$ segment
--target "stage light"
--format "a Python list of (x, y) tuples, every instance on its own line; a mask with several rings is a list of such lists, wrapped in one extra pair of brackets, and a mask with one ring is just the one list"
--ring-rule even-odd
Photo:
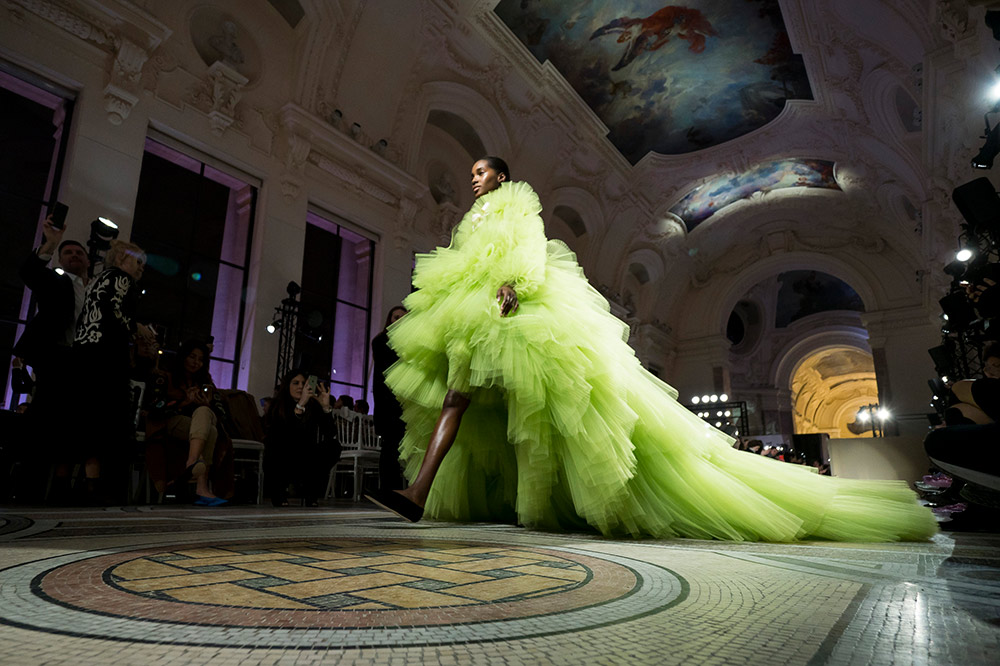
[(974, 254), (972, 250), (967, 248), (963, 248), (956, 253), (955, 258), (958, 261), (962, 262), (966, 262), (970, 260)]
[(891, 414), (888, 410), (884, 408), (880, 408), (877, 413), (878, 418), (883, 421), (887, 421), (891, 418)]
[(719, 396), (720, 401), (725, 402), (727, 402), (729, 398), (730, 397), (726, 394), (724, 393)]
[(270, 334), (274, 334), (281, 326), (283, 321), (276, 319), (270, 323), (266, 327), (266, 331)]
[(708, 403), (710, 400), (708, 395), (703, 395), (701, 398), (702, 403)]
[(691, 399), (691, 403), (696, 405), (700, 403), (700, 398), (697, 396), (693, 396)]
[(718, 395), (713, 394), (713, 395), (710, 396), (710, 399), (712, 403), (716, 403), (719, 399)]
[(992, 129), (989, 125), (988, 118), (986, 118), (986, 127), (984, 136), (985, 142), (971, 163), (974, 168), (981, 169), (991, 169), (995, 158), (1000, 151), (1000, 121)]
[(58, 267), (54, 269), (54, 270), (57, 274), (61, 276), (65, 274), (65, 271), (61, 268)]
[(731, 416), (731, 412), (730, 410), (726, 410), (724, 413), (724, 416), (729, 417)]
[(990, 88), (987, 94), (987, 100), (994, 104), (1000, 103), (1000, 82), (997, 82)]
[(946, 375), (942, 375), (941, 377), (942, 383), (943, 381), (946, 385), (947, 384), (949, 380), (947, 376)]
[(722, 410), (718, 411), (716, 415), (719, 417), (723, 416), (723, 412), (721, 411)]
[(860, 411), (857, 415), (857, 419), (863, 423), (867, 423), (870, 419), (870, 413), (867, 411)]
[(717, 421), (715, 425), (718, 428), (722, 426), (722, 425), (721, 421)]
[(945, 313), (942, 313), (942, 317), (944, 321), (949, 321), (949, 315)]

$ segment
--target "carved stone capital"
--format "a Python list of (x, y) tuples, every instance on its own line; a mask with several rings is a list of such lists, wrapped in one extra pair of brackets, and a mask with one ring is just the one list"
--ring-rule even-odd
[(147, 51), (128, 39), (121, 38), (118, 43), (111, 69), (110, 81), (104, 90), (105, 102), (105, 107), (108, 113), (108, 120), (114, 125), (120, 125), (128, 116), (131, 110), (138, 101), (138, 92), (142, 69), (149, 57)]
[(242, 89), (249, 80), (225, 62), (217, 61), (210, 66), (208, 72), (208, 79), (212, 94), (212, 106), (208, 114), (213, 133), (220, 135), (236, 120), (236, 113), (235, 108), (242, 96)]

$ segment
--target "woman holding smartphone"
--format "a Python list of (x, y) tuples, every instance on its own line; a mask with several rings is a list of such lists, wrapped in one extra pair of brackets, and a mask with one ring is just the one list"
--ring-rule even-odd
[(203, 506), (220, 506), (228, 501), (213, 494), (209, 479), (209, 470), (214, 458), (216, 441), (219, 435), (217, 426), (219, 418), (225, 415), (225, 409), (221, 396), (217, 392), (208, 370), (209, 351), (204, 342), (192, 339), (182, 343), (171, 370), (160, 375), (154, 385), (147, 415), (147, 438), (164, 429), (171, 438), (188, 441), (188, 450), (183, 472), (173, 481), (174, 485), (193, 479), (196, 485), (196, 504)]
[(317, 507), (319, 498), (325, 491), (331, 467), (340, 459), (341, 446), (337, 440), (333, 409), (328, 385), (317, 381), (317, 377), (294, 369), (284, 377), (265, 415), (265, 474), (272, 503), (275, 507), (288, 506), (287, 493), (289, 485), (294, 483), (306, 506)]

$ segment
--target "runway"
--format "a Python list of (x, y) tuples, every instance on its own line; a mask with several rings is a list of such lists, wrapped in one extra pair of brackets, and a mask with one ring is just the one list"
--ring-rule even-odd
[(232, 507), (218, 508), (150, 506), (92, 509), (0, 508), (0, 664), (322, 664), (988, 664), (1000, 650), (1000, 535), (941, 533), (930, 543), (876, 544), (805, 543), (792, 545), (678, 540), (616, 540), (585, 534), (552, 534), (506, 525), (434, 523), (409, 524), (386, 513), (345, 503), (317, 508)]

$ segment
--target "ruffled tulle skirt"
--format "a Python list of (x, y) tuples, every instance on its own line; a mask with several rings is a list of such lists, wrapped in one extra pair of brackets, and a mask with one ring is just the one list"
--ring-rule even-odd
[[(424, 513), (429, 518), (462, 521), (507, 521), (541, 529), (566, 530), (595, 529), (606, 535), (711, 538), (733, 540), (788, 541), (813, 538), (853, 541), (921, 540), (936, 533), (935, 520), (903, 482), (850, 480), (819, 476), (808, 469), (733, 449), (730, 437), (711, 427), (676, 401), (676, 391), (644, 370), (627, 344), (627, 326), (610, 313), (607, 301), (589, 285), (571, 251), (559, 241), (549, 241), (545, 277), (539, 288), (509, 317), (500, 317), (493, 286), (477, 286), (459, 279), (438, 281), (411, 294), (404, 303), (411, 312), (390, 328), (390, 343), (401, 359), (386, 374), (387, 383), (401, 402), (407, 431), (399, 449), (407, 478), (414, 479), (449, 388), (471, 397), (456, 439), (433, 484)], [(446, 250), (417, 261), (416, 281), (440, 270), (449, 259)]]

